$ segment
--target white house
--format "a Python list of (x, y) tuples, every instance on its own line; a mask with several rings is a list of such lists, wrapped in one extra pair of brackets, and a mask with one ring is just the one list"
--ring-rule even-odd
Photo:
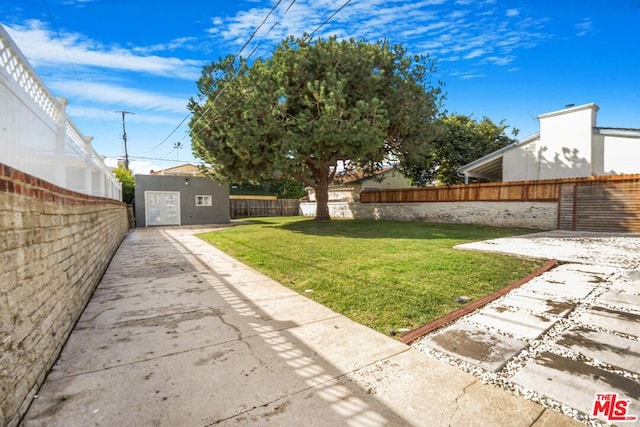
[(574, 106), (539, 116), (540, 131), (513, 144), (489, 154), (458, 169), (458, 173), (465, 177), (465, 183), (471, 178), (505, 181), (535, 180), (640, 173), (640, 129), (596, 127), (596, 118), (599, 107), (593, 103)]
[[(368, 176), (361, 174), (355, 177), (345, 176), (336, 178), (329, 188), (329, 202), (349, 202), (358, 201), (360, 192), (369, 189), (389, 189), (406, 188), (411, 187), (410, 180), (394, 169), (390, 167), (381, 170), (372, 176)], [(312, 187), (307, 187), (307, 193), (310, 202), (316, 202), (315, 191)]]

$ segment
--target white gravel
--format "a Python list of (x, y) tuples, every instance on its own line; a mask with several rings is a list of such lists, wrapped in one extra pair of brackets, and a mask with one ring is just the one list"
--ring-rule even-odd
[(557, 230), (507, 238), (503, 238), (460, 245), (455, 248), (512, 254), (535, 258), (554, 259), (561, 261), (603, 266), (609, 266), (636, 269), (640, 268), (640, 234), (593, 233), (562, 231)]

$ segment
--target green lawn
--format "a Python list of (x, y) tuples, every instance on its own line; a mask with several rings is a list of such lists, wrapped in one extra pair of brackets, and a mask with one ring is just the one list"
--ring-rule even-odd
[(301, 217), (285, 218), (263, 218), (251, 220), (249, 224), (198, 235), (232, 256), (271, 277), (284, 285), (349, 317), (354, 320), (384, 333), (401, 328), (413, 329), (461, 306), (453, 300), (462, 294), (477, 299), (520, 279), (544, 263), (505, 256), (452, 249), (456, 244), (527, 233), (535, 230), (509, 229), (470, 225), (386, 221), (340, 220), (317, 222)]

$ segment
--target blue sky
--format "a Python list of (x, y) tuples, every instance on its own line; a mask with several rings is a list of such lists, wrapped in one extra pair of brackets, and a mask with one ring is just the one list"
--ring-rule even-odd
[[(537, 115), (561, 109), (567, 104), (597, 103), (600, 107), (599, 126), (640, 128), (640, 0), (576, 0), (536, 1), (496, 0), (352, 0), (315, 34), (322, 36), (354, 37), (374, 41), (383, 38), (402, 45), (412, 54), (429, 54), (439, 65), (433, 81), (443, 80), (447, 97), (444, 108), (449, 112), (501, 120), (520, 130), (519, 138), (538, 132)], [(0, 3), (0, 21), (54, 95), (69, 99), (68, 114), (84, 134), (93, 136), (96, 152), (114, 159), (123, 155), (121, 116), (113, 111), (124, 110), (137, 113), (127, 117), (128, 150), (134, 172), (142, 173), (180, 163), (196, 161), (191, 154), (187, 123), (177, 126), (188, 115), (186, 100), (197, 95), (196, 83), (203, 65), (230, 54), (236, 54), (279, 0), (166, 1), (118, 0), (23, 0)], [(346, 0), (282, 0), (242, 53), (246, 57), (256, 48), (253, 58), (268, 55), (272, 47), (287, 36), (312, 32), (344, 4)], [(178, 141), (186, 148), (173, 149)]]

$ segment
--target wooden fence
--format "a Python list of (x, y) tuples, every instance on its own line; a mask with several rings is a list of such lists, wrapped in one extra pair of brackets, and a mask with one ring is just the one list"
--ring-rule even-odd
[(640, 233), (640, 178), (635, 179), (599, 181), (569, 184), (562, 187), (558, 207), (558, 229), (563, 230), (611, 232), (629, 232)]
[(269, 200), (261, 199), (230, 199), (230, 212), (231, 218), (281, 216), (295, 216), (300, 215), (300, 201), (297, 199), (273, 199)]
[(397, 203), (430, 202), (488, 201), (516, 201), (551, 202), (560, 200), (560, 191), (563, 186), (574, 184), (601, 183), (636, 182), (640, 183), (640, 174), (633, 175), (619, 175), (576, 178), (568, 178), (549, 180), (487, 183), (436, 187), (408, 188), (402, 189), (365, 190), (360, 193), (360, 203)]

